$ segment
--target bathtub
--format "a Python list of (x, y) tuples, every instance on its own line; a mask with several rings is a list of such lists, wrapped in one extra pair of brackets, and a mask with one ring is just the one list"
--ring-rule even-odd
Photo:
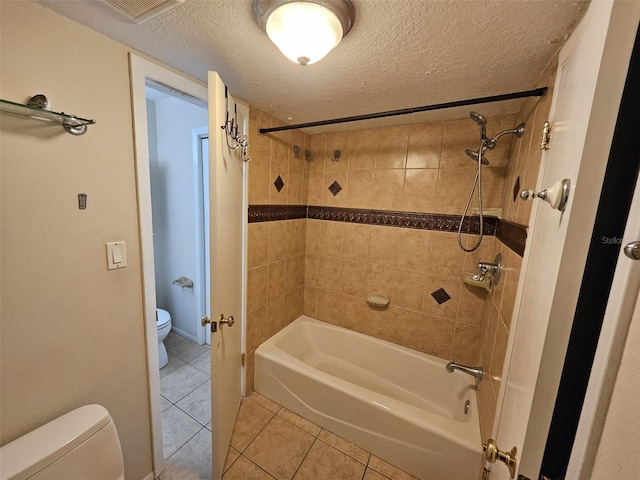
[(477, 480), (481, 468), (482, 448), (474, 379), (470, 376), (457, 371), (453, 373), (446, 372), (444, 360), (302, 315), (280, 332), (259, 346), (255, 354), (255, 390), (267, 397), (394, 465), (423, 480)]

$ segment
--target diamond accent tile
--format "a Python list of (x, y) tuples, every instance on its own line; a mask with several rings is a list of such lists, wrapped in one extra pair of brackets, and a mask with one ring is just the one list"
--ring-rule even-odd
[(278, 176), (274, 182), (274, 185), (278, 192), (280, 192), (284, 186), (284, 182), (281, 177), (282, 176)]
[(431, 295), (439, 305), (440, 305), (451, 299), (451, 298), (448, 293), (443, 289), (445, 288), (441, 288), (431, 293)]
[(341, 185), (336, 181), (334, 181), (328, 188), (331, 193), (335, 196), (339, 193), (342, 189)]

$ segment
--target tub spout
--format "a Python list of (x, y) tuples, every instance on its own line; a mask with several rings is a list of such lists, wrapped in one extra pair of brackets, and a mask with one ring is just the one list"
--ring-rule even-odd
[(482, 367), (472, 367), (460, 364), (450, 361), (445, 367), (446, 371), (453, 374), (454, 370), (459, 370), (470, 375), (471, 375), (479, 380), (481, 380), (483, 376), (483, 371)]

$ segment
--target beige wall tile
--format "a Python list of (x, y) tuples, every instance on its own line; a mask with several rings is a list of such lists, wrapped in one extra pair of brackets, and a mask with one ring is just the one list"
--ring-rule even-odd
[(327, 221), (322, 221), (320, 233), (320, 246), (319, 250), (321, 255), (341, 257), (343, 248), (345, 223), (341, 222)]
[(294, 320), (299, 316), (298, 309), (298, 304), (299, 302), (298, 297), (298, 293), (297, 289), (295, 289), (285, 293), (284, 316), (284, 322), (287, 324), (291, 323)]
[(442, 318), (429, 315), (423, 315), (420, 333), (420, 351), (446, 359), (451, 358), (451, 353), (454, 335), (455, 322)]
[(493, 392), (490, 379), (484, 379), (478, 382), (477, 397), (479, 413), (481, 437), (482, 439), (491, 438), (492, 433), (494, 418), (497, 402)]
[(283, 259), (286, 251), (286, 244), (287, 222), (283, 221), (275, 221), (273, 222), (268, 222), (268, 247), (269, 253), (268, 258), (270, 262)]
[(435, 213), (439, 213), (462, 214), (470, 192), (474, 182), (475, 174), (475, 169), (473, 167), (469, 168), (454, 168), (440, 169), (436, 197)]
[(247, 275), (247, 310), (250, 311), (266, 303), (267, 299), (269, 271), (269, 266), (266, 264), (255, 268), (249, 269)]
[(338, 325), (343, 311), (344, 312), (345, 296), (338, 294), (335, 292), (322, 289), (318, 289), (317, 302), (317, 318), (326, 322)]
[(267, 305), (265, 304), (256, 309), (248, 312), (247, 315), (246, 329), (247, 335), (247, 351), (253, 351), (267, 338), (268, 316), (268, 312)]
[(444, 135), (442, 155), (440, 167), (445, 169), (454, 168), (469, 168), (474, 169), (474, 162), (465, 153), (465, 149), (478, 150), (480, 146), (480, 127), (470, 118), (463, 119), (446, 122), (444, 126)]
[(301, 283), (299, 282), (300, 274), (299, 270), (300, 268), (300, 262), (298, 256), (292, 256), (285, 259), (285, 292), (288, 292), (298, 287)]
[(381, 293), (392, 299), (394, 287), (395, 271), (394, 267), (369, 263), (367, 273), (367, 292), (376, 292)]
[(284, 327), (284, 319), (285, 315), (284, 310), (284, 295), (279, 295), (279, 296), (270, 298), (268, 305), (268, 315), (267, 338), (272, 336)]
[[(443, 317), (455, 321), (457, 313), (461, 283), (460, 279), (456, 277), (448, 277), (439, 275), (427, 274), (424, 299), (423, 304), (423, 313), (429, 315)], [(431, 294), (442, 287), (451, 298), (442, 304), (438, 304)]]
[[(332, 132), (327, 134), (326, 149), (324, 158), (325, 172), (331, 171), (347, 173), (349, 168), (351, 131), (344, 131)], [(334, 161), (334, 153), (338, 149), (340, 152), (339, 161)]]
[(422, 272), (410, 270), (399, 269), (395, 269), (395, 286), (393, 294), (393, 305), (418, 312), (422, 312), (423, 303), (426, 283), (426, 274)]
[(457, 276), (461, 275), (463, 272), (465, 258), (465, 254), (459, 247), (457, 243), (457, 238), (455, 233), (449, 233), (431, 232), (431, 240), (427, 268), (428, 272), (440, 275)]
[(304, 283), (306, 285), (313, 287), (317, 287), (319, 284), (319, 274), (320, 256), (316, 255), (305, 255)]
[(372, 228), (368, 225), (364, 225), (345, 223), (344, 228), (343, 258), (353, 260), (362, 261), (367, 262), (369, 254), (370, 230)]
[(494, 346), (493, 355), (490, 366), (490, 373), (494, 387), (498, 391), (502, 378), (503, 368), (505, 359), (509, 333), (501, 320), (499, 320), (497, 325), (495, 345)]
[(303, 313), (314, 318), (318, 318), (317, 315), (317, 307), (318, 289), (307, 285), (305, 285), (304, 290), (304, 298)]
[(372, 170), (349, 170), (349, 181), (348, 185), (346, 206), (349, 208), (371, 208), (373, 200), (375, 179), (375, 170), (371, 169)]
[(375, 174), (374, 189), (371, 207), (375, 209), (390, 210), (398, 210), (401, 204), (405, 170), (403, 169), (393, 169), (391, 170), (376, 170)]
[(406, 168), (406, 163), (409, 136), (409, 128), (406, 126), (393, 126), (379, 129), (375, 166), (376, 169), (389, 169)]
[(400, 229), (392, 227), (370, 226), (369, 254), (369, 262), (382, 265), (395, 265), (397, 257), (398, 243)]
[(477, 326), (479, 326), (487, 293), (483, 288), (472, 286), (462, 283), (460, 291), (460, 297), (457, 315), (457, 320), (463, 322)]
[(398, 247), (396, 261), (396, 266), (400, 268), (420, 271), (425, 272), (427, 269), (431, 232), (423, 230), (405, 229), (399, 229), (398, 234)]
[(294, 154), (291, 154), (288, 163), (288, 172), (287, 199), (286, 203), (290, 205), (298, 205), (302, 204), (304, 171), (303, 173), (304, 164), (303, 166), (304, 159), (295, 158)]
[(366, 314), (362, 320), (361, 323), (362, 332), (377, 338), (385, 339), (391, 320), (391, 309), (389, 308), (381, 310), (369, 307)]
[(301, 240), (304, 223), (305, 220), (297, 219), (295, 220), (290, 220), (286, 221), (286, 250), (285, 255), (288, 256), (296, 255), (303, 252), (304, 246), (303, 242)]
[(367, 293), (367, 263), (354, 261), (343, 259), (342, 273), (341, 277), (342, 281), (341, 290), (344, 294), (356, 296), (364, 298)]
[(321, 229), (323, 222), (319, 220), (307, 219), (306, 222), (305, 247), (305, 254), (313, 254), (315, 255), (320, 254), (320, 247)]
[[(325, 171), (323, 185), (323, 200), (322, 205), (333, 207), (345, 207), (347, 202), (348, 180), (348, 172), (346, 169), (343, 171), (333, 170)], [(342, 189), (335, 195), (328, 189), (334, 182), (338, 182), (338, 183)]]
[(351, 330), (362, 332), (363, 324), (369, 313), (370, 308), (366, 303), (363, 297), (357, 297), (348, 295), (344, 295), (343, 300), (343, 314), (340, 319), (340, 325)]
[(426, 213), (430, 213), (434, 211), (436, 198), (438, 174), (438, 169), (407, 169), (404, 184), (402, 198), (400, 205), (400, 210)]
[(479, 326), (456, 322), (452, 352), (452, 358), (457, 362), (469, 365), (473, 364), (477, 359), (477, 355), (479, 339)]
[(389, 312), (392, 328), (387, 327), (382, 338), (386, 340), (406, 347), (415, 349), (419, 348), (421, 344), (420, 339), (420, 332), (422, 324), (422, 313), (393, 306), (389, 308)]
[(269, 225), (266, 223), (252, 223), (248, 225), (248, 257), (247, 262), (249, 270), (250, 269), (268, 262), (268, 233)]
[(444, 126), (441, 122), (440, 123), (426, 124), (411, 125), (409, 128), (409, 138), (407, 160), (407, 168), (439, 168), (442, 151), (444, 132)]
[(269, 263), (268, 297), (271, 298), (279, 296), (284, 293), (284, 268), (285, 264), (284, 259)]
[(254, 390), (254, 377), (255, 357), (255, 353), (256, 352), (252, 351), (247, 353), (245, 365), (244, 370), (245, 380), (245, 384), (246, 394)]
[(318, 287), (325, 290), (329, 290), (339, 292), (341, 287), (342, 263), (342, 258), (321, 256), (319, 262), (319, 266)]
[(367, 129), (365, 130), (356, 130), (351, 132), (351, 139), (349, 163), (349, 171), (356, 170), (375, 169), (375, 159), (377, 151), (378, 129)]
[(270, 177), (270, 164), (268, 154), (263, 157), (254, 154), (252, 149), (252, 160), (249, 164), (249, 174), (248, 172), (249, 184), (248, 201), (250, 205), (269, 204), (269, 200), (270, 188), (272, 187)]

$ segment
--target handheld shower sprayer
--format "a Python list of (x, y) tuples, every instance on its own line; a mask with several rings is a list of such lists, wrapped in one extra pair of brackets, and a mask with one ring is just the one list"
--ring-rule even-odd
[(481, 128), (481, 139), (484, 140), (486, 139), (486, 124), (487, 122), (485, 118), (480, 114), (476, 112), (472, 111), (470, 112), (470, 116)]
[[(492, 138), (487, 138), (486, 133), (486, 119), (481, 114), (471, 111), (470, 116), (481, 128), (481, 141), (479, 149), (475, 151), (469, 149), (465, 150), (465, 154), (478, 163), (478, 167), (472, 188), (458, 227), (457, 234), (458, 244), (463, 251), (468, 252), (472, 252), (478, 249), (483, 239), (483, 225), (484, 221), (482, 199), (482, 166), (490, 164), (484, 156), (484, 151), (495, 149), (498, 139), (505, 134), (514, 134), (519, 138), (524, 134), (525, 124), (523, 123), (512, 129), (503, 130)], [(466, 248), (462, 242), (462, 226), (471, 204), (476, 187), (478, 192), (479, 224), (479, 237), (475, 245), (470, 248)]]

